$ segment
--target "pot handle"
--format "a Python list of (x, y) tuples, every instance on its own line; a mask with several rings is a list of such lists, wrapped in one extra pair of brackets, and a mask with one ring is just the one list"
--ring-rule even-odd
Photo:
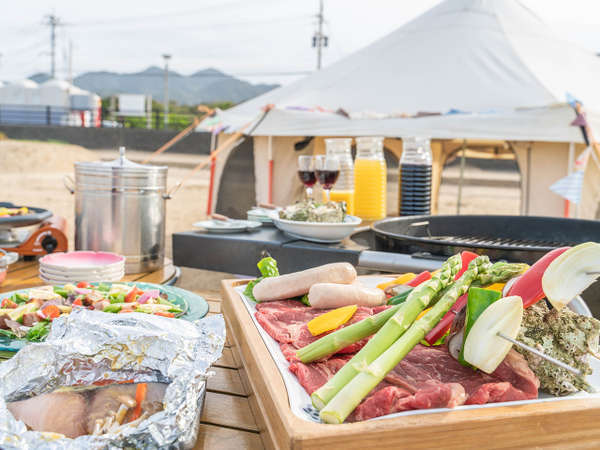
[(73, 178), (69, 175), (65, 175), (63, 178), (63, 183), (66, 189), (72, 194), (76, 193), (75, 192), (74, 183), (75, 185)]

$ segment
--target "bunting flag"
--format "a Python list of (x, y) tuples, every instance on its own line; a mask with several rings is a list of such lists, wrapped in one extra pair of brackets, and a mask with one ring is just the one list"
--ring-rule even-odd
[(580, 171), (584, 171), (587, 165), (590, 156), (592, 152), (592, 148), (593, 147), (589, 146), (581, 152), (581, 153), (577, 158), (575, 161), (574, 166), (575, 166), (575, 170)]
[(560, 179), (550, 186), (550, 190), (573, 203), (579, 204), (582, 192), (584, 175), (584, 171), (577, 171), (573, 173), (561, 179)]

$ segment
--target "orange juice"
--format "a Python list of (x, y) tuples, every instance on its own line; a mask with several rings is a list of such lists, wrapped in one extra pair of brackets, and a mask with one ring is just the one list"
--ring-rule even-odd
[[(347, 208), (347, 214), (354, 215), (354, 191), (350, 190), (330, 190), (330, 201), (340, 202), (342, 201), (346, 202)], [(326, 194), (327, 193), (323, 192), (323, 201), (326, 201)]]
[(368, 220), (378, 220), (386, 217), (387, 172), (386, 164), (384, 158), (362, 158), (358, 154), (354, 166), (354, 213), (363, 219)]

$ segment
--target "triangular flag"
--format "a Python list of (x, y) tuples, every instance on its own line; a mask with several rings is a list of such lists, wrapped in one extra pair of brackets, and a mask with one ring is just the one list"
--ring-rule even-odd
[(568, 200), (576, 204), (580, 202), (583, 184), (584, 172), (582, 171), (577, 171), (557, 181), (550, 186), (550, 190)]
[(575, 161), (575, 169), (583, 171), (586, 167), (592, 150), (593, 149), (589, 146), (581, 152), (581, 153), (577, 158)]
[(570, 125), (573, 126), (578, 126), (583, 127), (587, 126), (587, 121), (584, 115), (582, 114), (577, 114), (576, 118), (572, 121)]

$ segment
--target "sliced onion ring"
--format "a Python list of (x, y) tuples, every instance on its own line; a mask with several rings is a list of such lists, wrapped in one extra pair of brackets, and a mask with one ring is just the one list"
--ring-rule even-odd
[(495, 371), (511, 349), (513, 344), (498, 336), (499, 332), (514, 339), (517, 335), (521, 325), (523, 314), (523, 304), (520, 296), (509, 296), (496, 301), (483, 311), (471, 328), (464, 344), (464, 359), (473, 366), (489, 374)]

